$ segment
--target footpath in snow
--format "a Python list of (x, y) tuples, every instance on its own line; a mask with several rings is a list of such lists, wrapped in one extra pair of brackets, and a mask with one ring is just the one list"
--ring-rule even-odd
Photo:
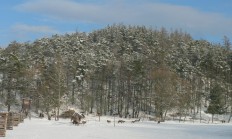
[[(232, 124), (207, 124), (191, 123), (187, 123), (167, 122), (159, 124), (153, 121), (144, 121), (133, 123), (127, 119), (125, 123), (116, 123), (115, 128), (113, 122), (109, 123), (105, 122), (110, 118), (105, 117), (101, 118), (101, 121), (99, 122), (97, 117), (86, 118), (87, 124), (77, 126), (72, 124), (69, 119), (61, 119), (58, 121), (53, 120), (49, 121), (46, 119), (32, 118), (31, 120), (27, 119), (13, 130), (7, 130), (6, 137), (3, 139), (232, 139)], [(110, 119), (112, 122), (113, 118)]]

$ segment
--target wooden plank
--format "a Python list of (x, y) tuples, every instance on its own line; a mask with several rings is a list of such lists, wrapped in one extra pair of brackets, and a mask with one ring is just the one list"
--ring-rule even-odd
[(4, 130), (0, 130), (0, 137), (5, 137), (6, 135), (6, 131)]
[(18, 125), (20, 122), (20, 115), (17, 113), (16, 112), (13, 116), (13, 126), (18, 126)]
[(4, 117), (5, 118), (1, 117), (0, 118), (0, 122), (6, 121), (8, 119)]
[(6, 133), (6, 131), (7, 119), (8, 113), (4, 112), (6, 113), (2, 112), (0, 114), (0, 137), (5, 137)]
[(0, 129), (5, 129), (6, 125), (5, 127), (5, 124), (0, 124)]
[(4, 121), (0, 121), (0, 124), (5, 124), (6, 123), (5, 119)]
[(12, 114), (10, 115), (9, 113), (9, 116), (7, 120), (7, 130), (13, 130), (13, 115)]
[(6, 137), (5, 132), (0, 132), (0, 137), (5, 137), (5, 135)]

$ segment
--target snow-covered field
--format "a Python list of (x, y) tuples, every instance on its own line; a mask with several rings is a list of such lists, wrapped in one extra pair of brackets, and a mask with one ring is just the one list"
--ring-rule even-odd
[[(61, 119), (58, 121), (54, 121), (54, 119), (50, 121), (46, 119), (32, 118), (31, 120), (27, 119), (17, 127), (12, 130), (7, 130), (6, 137), (3, 139), (232, 139), (232, 124), (211, 124), (189, 123), (167, 122), (159, 124), (153, 121), (146, 121), (146, 120), (134, 123), (131, 123), (132, 120), (128, 120), (124, 123), (116, 123), (114, 128), (113, 118), (105, 117), (101, 117), (101, 121), (99, 123), (98, 117), (86, 117), (87, 124), (76, 126), (70, 123), (70, 119)], [(112, 122), (107, 124), (106, 119), (110, 119)], [(116, 122), (118, 119), (116, 117)]]

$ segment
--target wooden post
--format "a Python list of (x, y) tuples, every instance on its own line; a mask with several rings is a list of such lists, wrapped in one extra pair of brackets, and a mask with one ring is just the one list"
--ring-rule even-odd
[(18, 126), (18, 125), (20, 122), (20, 114), (18, 113), (14, 113), (13, 116), (13, 126)]
[(13, 130), (13, 112), (9, 112), (8, 114), (7, 123), (7, 130)]
[(5, 137), (6, 135), (7, 120), (8, 114), (7, 112), (6, 112), (0, 112), (0, 137)]
[(24, 122), (25, 117), (26, 119), (25, 113), (20, 113), (21, 122)]

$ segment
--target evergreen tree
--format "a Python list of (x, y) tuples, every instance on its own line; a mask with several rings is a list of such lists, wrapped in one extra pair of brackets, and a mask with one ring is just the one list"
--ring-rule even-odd
[(221, 86), (219, 85), (221, 84), (217, 84), (211, 89), (209, 98), (210, 100), (208, 108), (207, 107), (207, 112), (212, 114), (212, 124), (213, 122), (213, 118), (215, 114), (223, 114), (224, 112), (224, 107), (222, 101), (222, 91), (223, 91)]

